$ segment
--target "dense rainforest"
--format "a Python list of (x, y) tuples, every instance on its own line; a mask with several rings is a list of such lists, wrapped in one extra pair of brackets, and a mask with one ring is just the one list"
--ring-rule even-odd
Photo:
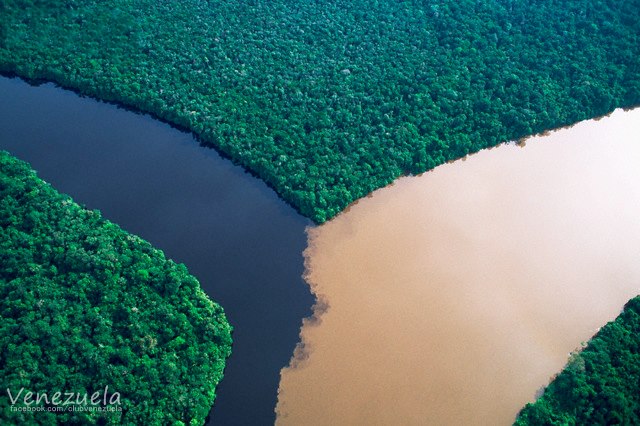
[[(0, 313), (0, 375), (3, 387), (0, 399), (0, 423), (4, 425), (66, 424), (203, 425), (214, 400), (216, 385), (222, 378), (225, 361), (231, 350), (231, 328), (221, 307), (208, 298), (185, 266), (166, 259), (162, 252), (101, 217), (99, 212), (84, 209), (40, 179), (25, 163), (0, 150)], [(56, 391), (82, 394), (100, 392), (99, 402), (107, 385), (109, 402), (116, 391), (120, 394), (119, 412), (18, 412), (10, 410), (11, 400), (24, 388), (20, 402), (27, 392), (49, 392), (50, 405), (42, 399), (40, 406), (55, 407), (51, 397)]]
[(606, 325), (595, 335), (581, 352), (574, 353), (566, 367), (548, 386), (541, 397), (534, 403), (529, 403), (520, 413), (514, 425), (520, 426), (529, 425), (640, 425), (640, 339), (640, 296), (628, 302), (620, 316)]
[(213, 146), (259, 176), (302, 213), (320, 223), (337, 214), (351, 202), (403, 175), (421, 173), (442, 163), (486, 147), (608, 113), (616, 108), (640, 105), (640, 0), (487, 0), (401, 1), (395, 0), (239, 1), (75, 0), (61, 2), (41, 0), (4, 0), (0, 6), (0, 72), (53, 81), (85, 94), (131, 106), (193, 131), (205, 145)]

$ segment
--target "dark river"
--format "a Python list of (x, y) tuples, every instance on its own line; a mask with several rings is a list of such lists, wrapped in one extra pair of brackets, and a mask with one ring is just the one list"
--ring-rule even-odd
[(100, 210), (105, 217), (163, 250), (169, 258), (186, 264), (190, 272), (198, 278), (207, 294), (223, 306), (234, 329), (234, 345), (209, 423), (217, 425), (273, 425), (280, 369), (288, 363), (297, 341), (302, 318), (309, 315), (313, 299), (303, 279), (303, 251), (306, 246), (305, 227), (311, 223), (280, 200), (270, 188), (212, 150), (200, 147), (191, 135), (175, 129), (148, 116), (130, 112), (113, 105), (82, 97), (49, 84), (33, 87), (20, 80), (0, 77), (0, 148), (31, 164), (42, 178), (87, 207)]

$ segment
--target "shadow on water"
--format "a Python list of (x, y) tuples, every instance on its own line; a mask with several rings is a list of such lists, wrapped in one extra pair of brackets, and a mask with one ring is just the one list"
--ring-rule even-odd
[(303, 280), (303, 251), (306, 246), (305, 227), (312, 223), (288, 206), (267, 186), (209, 149), (202, 149), (190, 134), (177, 130), (146, 115), (132, 113), (113, 105), (82, 97), (49, 84), (34, 87), (18, 79), (0, 78), (0, 147), (31, 164), (43, 179), (87, 207), (99, 209), (106, 218), (149, 241), (173, 260), (184, 263), (200, 281), (205, 291), (223, 306), (234, 329), (234, 345), (209, 423), (217, 425), (252, 425), (273, 424), (280, 369), (286, 365), (296, 344), (302, 318), (309, 315), (314, 300)]

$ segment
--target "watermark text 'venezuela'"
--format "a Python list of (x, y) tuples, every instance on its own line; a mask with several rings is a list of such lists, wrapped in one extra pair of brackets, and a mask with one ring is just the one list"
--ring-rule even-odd
[(121, 412), (122, 410), (120, 399), (120, 393), (116, 392), (110, 394), (108, 386), (105, 386), (104, 390), (91, 393), (85, 392), (56, 391), (52, 393), (42, 391), (34, 392), (23, 387), (19, 389), (13, 389), (7, 388), (6, 391), (10, 401), (10, 410), (16, 412), (83, 412)]

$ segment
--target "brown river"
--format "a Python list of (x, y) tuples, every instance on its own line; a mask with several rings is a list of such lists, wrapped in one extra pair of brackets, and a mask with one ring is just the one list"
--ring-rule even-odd
[(277, 425), (509, 425), (521, 407), (563, 367), (570, 353), (591, 337), (599, 327), (616, 317), (627, 300), (640, 293), (640, 108), (589, 121), (542, 136), (529, 138), (524, 145), (506, 144), (439, 167), (420, 176), (403, 178), (363, 199), (330, 222), (307, 230), (309, 243), (305, 252), (307, 281), (318, 298), (315, 317), (304, 321), (299, 345), (289, 367), (281, 372)]

